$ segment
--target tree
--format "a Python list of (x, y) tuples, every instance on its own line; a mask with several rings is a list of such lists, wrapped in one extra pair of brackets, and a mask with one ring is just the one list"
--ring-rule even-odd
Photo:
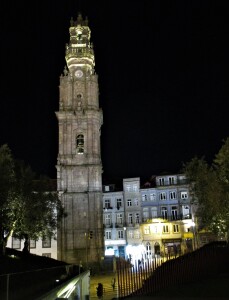
[[(2, 245), (2, 253), (10, 235), (14, 235), (16, 237), (25, 239), (24, 251), (29, 252), (29, 239), (37, 240), (38, 238), (51, 237), (55, 236), (58, 224), (58, 220), (63, 216), (63, 211), (61, 203), (57, 193), (54, 188), (50, 189), (49, 185), (50, 181), (47, 177), (42, 177), (36, 180), (36, 175), (29, 166), (25, 165), (25, 163), (14, 159), (8, 146), (5, 145), (0, 148), (0, 196), (4, 200), (0, 202), (0, 209), (4, 222), (0, 222), (1, 233), (0, 242)], [(7, 174), (13, 174), (9, 178)], [(6, 164), (7, 168), (3, 168)], [(1, 194), (1, 188), (3, 192)]]
[(7, 145), (0, 146), (0, 254), (4, 254), (5, 247), (8, 239), (11, 233), (11, 231), (15, 225), (15, 220), (13, 210), (14, 212), (15, 207), (14, 203), (15, 199), (14, 189), (14, 185), (16, 181), (16, 178), (14, 170), (15, 165), (14, 164), (14, 160), (11, 151)]
[(229, 137), (224, 143), (218, 154), (217, 153), (212, 164), (210, 165), (206, 162), (204, 158), (200, 158), (195, 157), (189, 162), (184, 165), (183, 170), (190, 182), (191, 191), (193, 195), (193, 199), (198, 201), (198, 206), (197, 215), (201, 220), (205, 227), (209, 228), (213, 232), (218, 235), (224, 234), (228, 240), (229, 220)]

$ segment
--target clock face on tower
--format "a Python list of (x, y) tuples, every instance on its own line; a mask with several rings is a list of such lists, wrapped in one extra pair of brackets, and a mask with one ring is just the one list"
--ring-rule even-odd
[(83, 74), (82, 70), (76, 70), (75, 75), (78, 79), (79, 78), (83, 76)]

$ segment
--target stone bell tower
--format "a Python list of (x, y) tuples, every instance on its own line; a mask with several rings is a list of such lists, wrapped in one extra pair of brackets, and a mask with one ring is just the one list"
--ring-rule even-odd
[(100, 143), (100, 130), (103, 120), (102, 110), (99, 107), (98, 77), (95, 73), (94, 68), (95, 64), (93, 47), (90, 41), (91, 32), (88, 26), (88, 20), (82, 18), (80, 13), (76, 21), (71, 20), (69, 30), (70, 36), (70, 40), (66, 47), (66, 52), (65, 57), (67, 66), (64, 70), (64, 74), (60, 76), (59, 96), (59, 110), (56, 114), (58, 120), (59, 130), (59, 146), (57, 166), (57, 187), (67, 216), (62, 220), (60, 228), (58, 231), (58, 259), (70, 263), (78, 264), (82, 262), (83, 266), (89, 266), (94, 263), (99, 263), (104, 255), (103, 209), (102, 204), (102, 169)]

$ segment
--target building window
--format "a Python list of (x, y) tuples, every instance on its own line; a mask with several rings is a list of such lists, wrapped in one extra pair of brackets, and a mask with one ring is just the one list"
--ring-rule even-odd
[(124, 235), (123, 230), (118, 230), (118, 237), (119, 239), (123, 239), (124, 237)]
[(131, 190), (131, 186), (130, 185), (126, 185), (126, 189), (129, 193)]
[(146, 244), (146, 255), (148, 259), (150, 259), (152, 254), (151, 250), (151, 246), (149, 242)]
[(161, 207), (161, 214), (163, 219), (167, 219), (167, 207)]
[(165, 192), (161, 192), (160, 195), (160, 200), (166, 200), (166, 193)]
[(164, 186), (164, 178), (159, 178), (159, 184), (160, 186)]
[(130, 199), (127, 200), (127, 205), (128, 207), (132, 206), (132, 200)]
[(163, 225), (163, 233), (169, 233), (169, 226), (167, 225)]
[(135, 223), (138, 224), (140, 223), (140, 218), (139, 213), (136, 213), (135, 216)]
[(139, 230), (135, 230), (134, 234), (134, 238), (137, 239), (141, 238), (140, 237), (140, 233)]
[(122, 224), (123, 222), (123, 218), (122, 213), (118, 213), (117, 216), (117, 222), (118, 224)]
[(182, 206), (182, 211), (184, 219), (186, 219), (190, 218), (190, 210), (189, 206)]
[(142, 201), (147, 201), (147, 196), (148, 195), (144, 194), (142, 196)]
[(177, 220), (178, 218), (178, 210), (176, 206), (172, 206), (171, 212), (172, 218), (172, 220)]
[(51, 253), (42, 253), (42, 256), (46, 257), (51, 258)]
[(135, 202), (135, 206), (138, 206), (139, 204), (139, 202), (137, 198), (133, 201)]
[(117, 210), (118, 209), (121, 207), (122, 207), (122, 199), (118, 199), (120, 198), (116, 199)]
[(42, 248), (51, 248), (51, 238), (49, 237), (45, 237), (42, 241)]
[(17, 238), (13, 237), (12, 238), (12, 248), (15, 249), (21, 249), (21, 240)]
[(111, 208), (111, 200), (109, 199), (105, 199), (105, 208), (107, 209)]
[(129, 232), (129, 238), (131, 238), (131, 240), (134, 236), (134, 234), (132, 230), (130, 231)]
[(173, 177), (169, 177), (169, 185), (174, 185), (175, 183), (175, 178)]
[(155, 225), (150, 228), (152, 228), (152, 232), (155, 233), (159, 232), (158, 231), (158, 229), (156, 225)]
[(133, 224), (133, 216), (131, 212), (129, 215), (128, 213), (128, 222), (129, 224)]
[(83, 134), (79, 134), (78, 136), (77, 134), (76, 141), (76, 149), (78, 154), (83, 154), (84, 152), (84, 136)]
[(148, 208), (143, 208), (143, 220), (144, 222), (148, 220), (149, 218), (149, 213)]
[(156, 201), (156, 195), (157, 194), (153, 193), (151, 194), (150, 195), (150, 200), (152, 201)]
[(188, 193), (186, 192), (181, 192), (181, 199), (187, 199), (188, 197)]
[(36, 240), (30, 240), (29, 244), (30, 242), (30, 249), (32, 249), (36, 248)]
[(179, 231), (179, 225), (177, 224), (173, 224), (173, 232), (175, 233), (179, 233), (180, 229)]
[(110, 188), (109, 186), (105, 186), (105, 191), (108, 192), (109, 192)]
[(111, 225), (111, 215), (109, 214), (105, 214), (105, 225)]
[(151, 214), (152, 218), (157, 218), (157, 207), (155, 206), (151, 208)]
[(150, 233), (150, 227), (148, 226), (144, 226), (144, 234), (149, 235)]
[(137, 184), (134, 184), (133, 187), (133, 191), (135, 192), (139, 191), (138, 190)]
[(111, 239), (111, 231), (106, 231), (105, 234), (105, 238), (107, 239)]
[(171, 199), (176, 199), (176, 193), (177, 192), (174, 191), (170, 192), (170, 199), (173, 200)]

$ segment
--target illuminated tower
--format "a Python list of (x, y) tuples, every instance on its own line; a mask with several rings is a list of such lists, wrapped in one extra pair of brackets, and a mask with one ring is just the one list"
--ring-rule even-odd
[(70, 37), (69, 44), (66, 45), (66, 53), (65, 57), (67, 65), (64, 70), (64, 74), (60, 76), (60, 87), (59, 110), (56, 114), (58, 119), (59, 131), (59, 148), (57, 166), (57, 186), (67, 217), (62, 220), (61, 226), (58, 232), (58, 259), (75, 264), (82, 262), (84, 266), (93, 263), (99, 263), (104, 254), (103, 220), (102, 195), (102, 171), (100, 141), (100, 129), (103, 121), (102, 111), (99, 107), (98, 90), (98, 77), (95, 73), (94, 66), (95, 66), (94, 53), (90, 38), (91, 32), (86, 18), (84, 21), (80, 13), (76, 21), (71, 20), (69, 29)]

